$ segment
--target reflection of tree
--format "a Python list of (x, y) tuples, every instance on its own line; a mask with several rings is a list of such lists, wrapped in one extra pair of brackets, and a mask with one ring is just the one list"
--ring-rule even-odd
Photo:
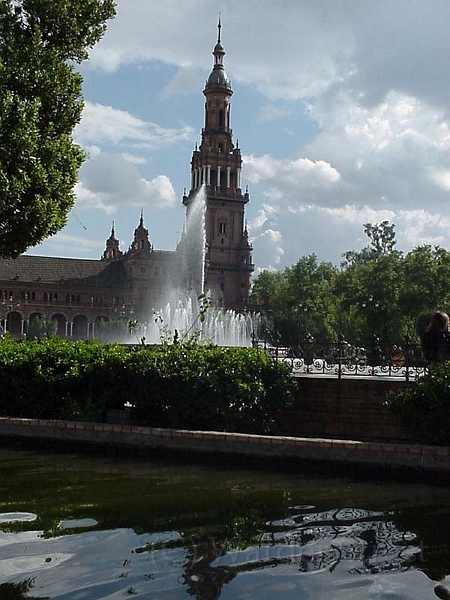
[[(21, 583), (6, 583), (0, 584), (0, 598), (3, 600), (25, 600), (29, 591), (33, 588), (33, 580), (29, 579)], [(33, 600), (49, 600), (49, 597), (41, 597), (33, 596)]]
[(220, 596), (223, 586), (231, 581), (236, 576), (229, 568), (222, 566), (213, 567), (212, 564), (222, 553), (222, 543), (214, 538), (210, 538), (200, 543), (190, 545), (186, 550), (187, 560), (184, 566), (184, 571), (183, 580), (186, 586), (188, 593), (200, 600), (216, 600)]
[[(302, 572), (314, 572), (326, 569), (332, 572), (339, 566), (344, 568), (348, 562), (348, 572), (355, 575), (406, 570), (416, 564), (419, 553), (416, 536), (409, 531), (405, 532), (397, 528), (392, 513), (376, 512), (359, 509), (336, 509), (320, 512), (308, 508), (301, 512), (278, 521), (265, 522), (261, 515), (253, 514), (249, 517), (224, 524), (219, 528), (205, 530), (201, 536), (185, 532), (180, 539), (158, 547), (148, 547), (141, 550), (152, 551), (176, 546), (185, 548), (186, 561), (183, 568), (183, 582), (189, 594), (199, 600), (214, 600), (219, 598), (223, 586), (228, 583), (240, 572), (248, 572), (283, 564), (292, 566)], [(220, 558), (226, 556), (224, 565)]]

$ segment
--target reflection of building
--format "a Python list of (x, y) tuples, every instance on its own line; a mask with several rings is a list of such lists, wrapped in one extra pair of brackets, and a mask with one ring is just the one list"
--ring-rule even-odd
[[(100, 322), (124, 318), (148, 319), (153, 307), (158, 307), (175, 275), (182, 277), (186, 270), (186, 259), (183, 253), (187, 247), (184, 237), (175, 251), (157, 251), (152, 247), (142, 214), (139, 225), (135, 230), (133, 242), (127, 252), (121, 252), (113, 227), (101, 260), (67, 259), (24, 255), (16, 259), (0, 260), (0, 323), (16, 338), (30, 331), (30, 323), (39, 318), (55, 321), (59, 336), (84, 339), (94, 337)], [(206, 98), (205, 120), (200, 147), (194, 150), (191, 163), (191, 189), (182, 199), (189, 217), (197, 191), (204, 186), (206, 195), (205, 234), (206, 249), (204, 271), (205, 287), (218, 305), (239, 310), (245, 308), (249, 295), (251, 274), (253, 270), (250, 245), (244, 219), (245, 204), (249, 201), (248, 191), (241, 193), (241, 169), (242, 161), (240, 149), (233, 144), (230, 123), (230, 99), (233, 92), (223, 66), (224, 51), (220, 37), (221, 26), (219, 21), (218, 40), (213, 52), (214, 65), (203, 92)]]

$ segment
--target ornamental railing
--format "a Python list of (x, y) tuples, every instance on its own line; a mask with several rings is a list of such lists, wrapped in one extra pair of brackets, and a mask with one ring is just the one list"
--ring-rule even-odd
[(348, 376), (403, 378), (407, 381), (414, 381), (427, 372), (429, 363), (424, 357), (421, 346), (408, 339), (402, 344), (394, 344), (384, 347), (377, 337), (370, 348), (349, 344), (341, 335), (337, 342), (326, 345), (317, 345), (312, 339), (301, 344), (291, 347), (286, 347), (270, 343), (266, 340), (259, 340), (253, 337), (253, 346), (261, 349), (272, 358), (286, 362), (291, 366), (293, 374), (297, 376), (306, 375), (326, 375), (340, 378)]

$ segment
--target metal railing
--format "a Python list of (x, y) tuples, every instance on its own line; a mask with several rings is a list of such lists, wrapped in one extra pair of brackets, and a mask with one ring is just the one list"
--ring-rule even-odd
[(290, 364), (294, 375), (327, 375), (339, 378), (349, 376), (401, 378), (413, 382), (428, 371), (429, 361), (424, 358), (421, 346), (415, 343), (408, 337), (403, 344), (382, 345), (379, 339), (375, 337), (371, 348), (349, 344), (341, 334), (337, 342), (326, 345), (317, 345), (312, 338), (301, 344), (291, 347), (287, 347), (271, 343), (266, 339), (261, 340), (253, 336), (253, 346), (261, 349), (269, 356), (277, 360), (281, 360)]

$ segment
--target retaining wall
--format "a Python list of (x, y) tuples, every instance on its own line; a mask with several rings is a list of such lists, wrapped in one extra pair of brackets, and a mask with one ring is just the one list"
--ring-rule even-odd
[(363, 465), (367, 467), (381, 467), (390, 472), (394, 469), (403, 469), (421, 476), (428, 474), (450, 473), (450, 448), (397, 443), (367, 442), (352, 440), (346, 440), (241, 434), (229, 433), (176, 430), (140, 427), (129, 425), (90, 423), (69, 421), (21, 419), (4, 417), (0, 419), (0, 438), (12, 438), (49, 440), (61, 443), (93, 444), (102, 448), (162, 449), (175, 451), (248, 456), (298, 459), (302, 461), (349, 465)]
[(408, 441), (408, 435), (389, 407), (385, 405), (387, 393), (409, 385), (405, 380), (398, 379), (364, 378), (360, 376), (342, 378), (313, 376), (315, 377), (296, 377), (297, 388), (293, 407), (280, 412), (277, 418), (277, 433), (290, 436), (306, 436), (332, 438), (341, 438), (372, 441)]

